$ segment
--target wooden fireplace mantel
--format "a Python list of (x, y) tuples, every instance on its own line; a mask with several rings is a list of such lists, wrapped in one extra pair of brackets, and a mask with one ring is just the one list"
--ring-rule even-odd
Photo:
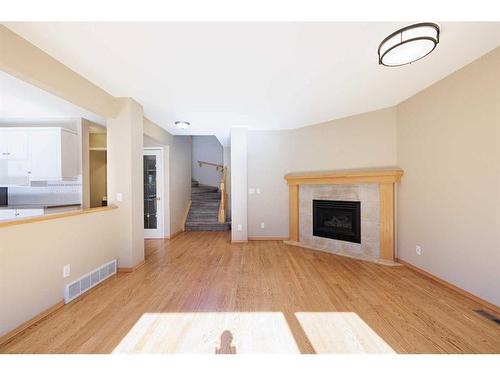
[(299, 185), (310, 184), (319, 184), (323, 185), (332, 184), (351, 184), (374, 183), (379, 185), (380, 203), (380, 252), (379, 259), (380, 263), (390, 264), (394, 263), (395, 258), (394, 249), (394, 218), (395, 214), (394, 189), (395, 184), (400, 181), (404, 171), (399, 168), (371, 168), (373, 169), (353, 170), (344, 170), (321, 172), (299, 173), (293, 173), (285, 175), (285, 179), (289, 186), (290, 222), (290, 242), (299, 244)]

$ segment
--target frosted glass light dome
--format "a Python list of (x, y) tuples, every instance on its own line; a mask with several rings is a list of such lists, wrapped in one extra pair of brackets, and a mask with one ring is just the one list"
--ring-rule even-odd
[(420, 23), (411, 25), (398, 30), (391, 34), (383, 40), (378, 49), (379, 64), (392, 67), (397, 66), (406, 65), (421, 59), (431, 53), (435, 48), (439, 42), (439, 37), (440, 31), (439, 26), (433, 23)]
[(187, 129), (191, 124), (189, 122), (185, 121), (175, 121), (174, 126), (175, 124), (178, 128), (183, 129)]

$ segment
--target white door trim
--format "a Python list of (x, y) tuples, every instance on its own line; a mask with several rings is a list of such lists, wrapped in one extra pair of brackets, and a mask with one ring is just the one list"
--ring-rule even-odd
[(164, 238), (164, 202), (165, 198), (164, 189), (164, 155), (162, 147), (144, 147), (143, 155), (157, 155), (157, 163), (156, 167), (157, 173), (156, 177), (157, 191), (157, 195), (160, 199), (157, 202), (157, 229), (144, 229), (144, 238), (152, 239), (153, 238)]

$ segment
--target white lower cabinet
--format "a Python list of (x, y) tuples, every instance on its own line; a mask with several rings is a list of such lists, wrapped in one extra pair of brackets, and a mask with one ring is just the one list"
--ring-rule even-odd
[(38, 209), (0, 209), (0, 220), (9, 220), (13, 219), (26, 217), (39, 216), (44, 215), (44, 210), (45, 209), (42, 208)]
[(40, 209), (16, 209), (16, 218), (27, 217), (35, 216), (39, 216), (44, 215), (44, 209), (42, 208)]
[(14, 209), (0, 209), (0, 220), (4, 220), (15, 219), (16, 217), (16, 210)]

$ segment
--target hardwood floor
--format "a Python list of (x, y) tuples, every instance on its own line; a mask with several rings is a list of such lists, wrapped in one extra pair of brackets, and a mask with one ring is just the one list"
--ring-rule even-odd
[(328, 322), (335, 312), (356, 313), (343, 316), (349, 324), (356, 324), (358, 319), (395, 351), (401, 353), (500, 353), (500, 326), (473, 311), (483, 306), (405, 267), (387, 267), (287, 245), (279, 241), (254, 241), (244, 244), (230, 244), (228, 232), (188, 232), (169, 240), (146, 240), (146, 264), (133, 273), (117, 275), (75, 301), (65, 306), (0, 347), (2, 353), (112, 353), (144, 313), (249, 312), (282, 312), (298, 348), (303, 353), (328, 352), (328, 341), (317, 345), (316, 340), (327, 340)]

